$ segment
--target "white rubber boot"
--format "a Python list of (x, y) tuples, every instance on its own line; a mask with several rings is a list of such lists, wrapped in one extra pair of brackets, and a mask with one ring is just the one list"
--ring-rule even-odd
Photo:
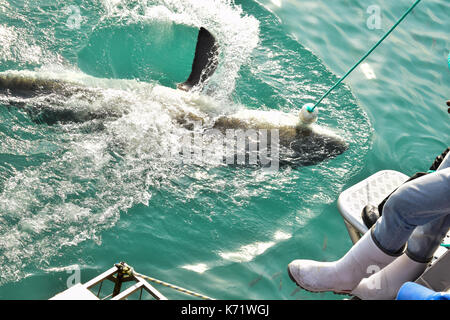
[(374, 274), (368, 278), (363, 279), (353, 291), (351, 294), (363, 300), (391, 300), (395, 299), (399, 290), (404, 283), (410, 281), (415, 281), (425, 270), (428, 264), (426, 263), (420, 263), (413, 260), (405, 254), (403, 254), (379, 272)]
[(331, 291), (337, 293), (350, 293), (359, 283), (362, 279), (375, 271), (379, 271), (398, 257), (392, 256), (385, 253), (376, 245), (371, 236), (371, 230), (369, 230), (341, 259), (335, 262), (320, 262), (308, 260), (294, 260), (288, 266), (288, 273), (292, 280), (299, 286), (309, 291), (316, 292), (320, 292)]

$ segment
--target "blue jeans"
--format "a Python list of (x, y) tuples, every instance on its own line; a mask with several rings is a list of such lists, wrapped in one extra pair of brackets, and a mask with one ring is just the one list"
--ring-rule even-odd
[(431, 261), (434, 253), (449, 230), (450, 226), (450, 153), (448, 153), (436, 172), (421, 177), (404, 184), (390, 196), (383, 209), (382, 215), (372, 230), (373, 239), (384, 252), (393, 255), (398, 254), (407, 242), (406, 254), (415, 261), (425, 263)]

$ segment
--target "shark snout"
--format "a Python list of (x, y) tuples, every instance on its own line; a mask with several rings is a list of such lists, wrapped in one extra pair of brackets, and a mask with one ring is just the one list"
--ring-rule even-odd
[(348, 143), (338, 136), (315, 133), (308, 136), (300, 137), (291, 143), (290, 147), (294, 154), (293, 159), (294, 162), (300, 165), (314, 165), (329, 159), (334, 158), (344, 153), (349, 147)]

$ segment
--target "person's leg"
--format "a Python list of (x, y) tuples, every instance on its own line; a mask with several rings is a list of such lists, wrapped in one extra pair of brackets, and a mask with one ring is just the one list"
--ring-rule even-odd
[[(334, 262), (320, 262), (309, 260), (293, 260), (288, 267), (288, 272), (292, 280), (302, 287), (310, 291), (319, 292), (323, 291), (348, 292), (354, 289), (363, 278), (376, 268), (382, 269), (402, 254), (406, 242), (416, 227), (442, 217), (449, 206), (450, 168), (407, 183), (396, 191), (386, 204), (390, 208), (383, 218), (378, 221), (376, 226), (354, 245), (344, 257)], [(427, 188), (427, 192), (422, 191), (423, 187)]]
[[(418, 226), (413, 232), (408, 241), (407, 248), (407, 254), (412, 259), (419, 262), (427, 262), (431, 261), (433, 255), (448, 232), (450, 225), (450, 205), (447, 211), (448, 215), (434, 220), (424, 225)], [(450, 154), (449, 152), (438, 168), (436, 172), (450, 168)], [(450, 194), (448, 194), (446, 198), (450, 198)]]
[[(438, 171), (409, 182), (400, 187), (387, 201), (383, 210), (383, 215), (375, 225), (373, 231), (374, 240), (380, 248), (384, 249), (386, 253), (396, 253), (404, 246), (413, 233), (417, 226), (424, 226), (433, 221), (433, 225), (419, 228), (417, 236), (413, 239), (418, 239), (420, 234), (425, 232), (425, 228), (431, 232), (436, 232), (436, 228), (440, 226), (444, 228), (444, 224), (438, 221), (450, 213), (450, 167), (446, 167), (442, 170), (441, 167)], [(449, 161), (445, 161), (444, 165), (447, 165)], [(413, 246), (417, 247), (418, 243)]]
[(382, 219), (375, 225), (373, 233), (375, 242), (387, 252), (394, 252), (408, 241), (406, 252), (383, 269), (370, 277), (362, 280), (352, 293), (362, 299), (395, 299), (396, 295), (402, 284), (408, 281), (414, 281), (425, 269), (431, 259), (433, 254), (448, 231), (450, 226), (450, 172), (449, 161), (444, 161), (436, 172), (410, 182), (401, 187), (386, 204)]
[(449, 213), (443, 217), (435, 220), (422, 226), (418, 226), (414, 231), (408, 241), (406, 253), (411, 259), (418, 262), (427, 263), (431, 261), (435, 252), (448, 232), (450, 227), (450, 207), (449, 209)]
[(380, 271), (367, 278), (363, 279), (352, 292), (352, 294), (364, 300), (378, 300), (395, 299), (401, 286), (406, 282), (416, 280), (425, 270), (432, 258), (433, 254), (450, 228), (450, 214), (424, 225), (417, 227), (408, 241), (406, 252)]
[(294, 260), (288, 266), (288, 273), (291, 279), (299, 286), (309, 291), (316, 292), (332, 291), (338, 293), (350, 293), (364, 277), (366, 277), (372, 273), (374, 269), (379, 270), (383, 268), (400, 255), (395, 255), (387, 254), (377, 246), (373, 239), (372, 234), (369, 230), (339, 261), (329, 262), (321, 262), (310, 260)]

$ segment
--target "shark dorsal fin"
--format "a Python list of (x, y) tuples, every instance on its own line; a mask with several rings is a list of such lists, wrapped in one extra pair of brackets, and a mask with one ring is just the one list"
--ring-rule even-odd
[(216, 70), (218, 65), (218, 59), (219, 47), (213, 35), (209, 31), (202, 27), (201, 27), (199, 31), (195, 54), (191, 73), (188, 79), (184, 82), (177, 85), (177, 88), (182, 90), (189, 91), (195, 86), (202, 84), (212, 76)]

